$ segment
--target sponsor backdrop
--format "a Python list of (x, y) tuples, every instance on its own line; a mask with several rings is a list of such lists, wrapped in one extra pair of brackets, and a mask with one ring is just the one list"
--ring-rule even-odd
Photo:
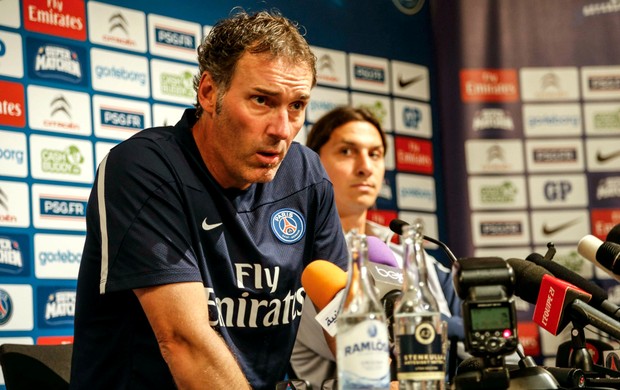
[[(576, 241), (590, 232), (602, 238), (620, 219), (620, 54), (614, 51), (614, 39), (620, 32), (620, 7), (612, 0), (560, 0), (507, 2), (468, 0), (453, 2), (342, 0), (291, 1), (285, 0), (181, 1), (0, 0), (0, 342), (47, 343), (71, 342), (76, 280), (84, 238), (86, 203), (98, 163), (111, 147), (145, 127), (176, 123), (184, 108), (193, 104), (192, 78), (197, 69), (195, 49), (217, 19), (227, 16), (234, 4), (253, 10), (275, 7), (302, 24), (318, 58), (318, 84), (307, 112), (308, 127), (330, 108), (344, 104), (369, 107), (379, 118), (390, 136), (386, 179), (372, 219), (385, 225), (395, 216), (410, 221), (419, 216), (425, 222), (426, 234), (446, 241), (458, 257), (477, 256), (525, 257), (533, 251), (544, 252), (550, 240), (557, 245), (556, 259), (607, 288), (613, 301), (620, 302), (620, 289), (576, 253)], [(552, 337), (531, 322), (532, 308), (520, 301), (520, 338), (530, 355), (552, 357), (563, 337)], [(428, 247), (433, 254), (446, 261), (436, 247)], [(297, 139), (305, 142), (305, 127)]]
[[(197, 68), (195, 49), (217, 19), (227, 16), (234, 4), (253, 10), (275, 7), (304, 26), (306, 35), (318, 58), (318, 84), (307, 112), (307, 126), (336, 105), (349, 104), (368, 107), (378, 116), (389, 135), (388, 170), (381, 197), (370, 218), (385, 225), (396, 216), (410, 221), (421, 216), (429, 236), (444, 238), (442, 186), (435, 102), (429, 4), (423, 1), (331, 0), (304, 1), (196, 0), (175, 1), (123, 0), (97, 1), (73, 0), (0, 0), (0, 342), (41, 343), (71, 342), (74, 313), (75, 288), (85, 231), (85, 209), (97, 166), (110, 148), (145, 127), (176, 123), (185, 108), (194, 102), (192, 78)], [(297, 138), (304, 143), (306, 127)]]
[[(620, 285), (577, 254), (577, 242), (585, 235), (592, 234), (604, 240), (609, 230), (620, 222), (620, 52), (614, 50), (620, 30), (620, 4), (613, 0), (523, 0), (519, 1), (462, 0), (455, 2), (432, 2), (432, 25), (442, 25), (436, 32), (439, 72), (440, 118), (442, 133), (442, 155), (445, 166), (446, 213), (452, 223), (446, 224), (448, 240), (453, 251), (459, 255), (492, 256), (523, 258), (532, 252), (545, 253), (549, 242), (553, 242), (557, 250), (555, 260), (606, 288), (612, 301), (620, 304)], [(570, 326), (557, 338), (531, 323), (533, 306), (519, 302), (519, 337), (529, 354), (545, 356), (547, 365), (555, 365), (549, 357), (556, 354), (558, 344), (569, 339)], [(599, 338), (591, 332), (588, 337)]]

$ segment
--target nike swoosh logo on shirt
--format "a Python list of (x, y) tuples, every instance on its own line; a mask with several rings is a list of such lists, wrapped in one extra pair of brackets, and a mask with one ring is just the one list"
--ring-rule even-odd
[(596, 158), (598, 162), (605, 162), (611, 159), (618, 157), (620, 157), (620, 150), (605, 155), (600, 151), (597, 152)]
[(416, 76), (409, 79), (404, 79), (399, 75), (398, 79), (398, 83), (400, 87), (401, 88), (405, 88), (410, 85), (417, 82), (421, 81), (424, 77), (423, 75)]
[(549, 227), (547, 223), (546, 222), (543, 226), (543, 234), (546, 235), (551, 235), (567, 228), (578, 223), (580, 220), (580, 218), (578, 218), (555, 226)]
[(221, 223), (209, 224), (207, 222), (207, 218), (205, 218), (202, 223), (202, 228), (206, 231), (208, 231), (218, 227), (223, 224), (220, 222)]

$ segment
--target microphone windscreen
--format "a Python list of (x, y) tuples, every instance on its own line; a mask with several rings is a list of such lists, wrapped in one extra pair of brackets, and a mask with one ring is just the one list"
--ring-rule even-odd
[(367, 236), (368, 254), (368, 260), (375, 263), (386, 265), (393, 267), (400, 267), (392, 251), (388, 246), (388, 245), (378, 238), (373, 236)]
[(302, 285), (310, 299), (320, 311), (331, 301), (338, 292), (346, 287), (347, 279), (347, 273), (341, 269), (335, 264), (325, 260), (315, 260), (308, 265), (304, 270), (301, 277)]
[(582, 256), (590, 261), (597, 259), (596, 254), (599, 248), (604, 242), (592, 235), (587, 235), (580, 239), (577, 246), (578, 253)]
[(395, 233), (399, 235), (402, 235), (404, 226), (408, 225), (408, 223), (402, 220), (398, 219), (394, 219), (389, 223), (389, 228)]
[(551, 260), (544, 259), (539, 253), (532, 253), (527, 258), (527, 260), (531, 261), (547, 270), (556, 277), (569, 283), (587, 292), (592, 295), (591, 301), (593, 305), (598, 306), (604, 301), (607, 300), (608, 296), (607, 292), (597, 285), (589, 281), (578, 274), (570, 270), (558, 263)]
[(539, 266), (532, 262), (514, 258), (511, 258), (506, 260), (511, 267), (512, 267), (515, 274), (515, 294), (527, 302), (532, 304), (536, 304), (542, 279), (544, 275), (553, 275), (543, 267)]
[(620, 224), (617, 224), (609, 231), (606, 237), (605, 241), (612, 242), (618, 244), (620, 244)]

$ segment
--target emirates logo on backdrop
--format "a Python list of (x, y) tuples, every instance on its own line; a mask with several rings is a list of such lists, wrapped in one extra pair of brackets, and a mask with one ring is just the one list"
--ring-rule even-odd
[(24, 27), (30, 31), (84, 41), (86, 40), (85, 5), (83, 0), (74, 0), (70, 1), (56, 0), (23, 0)]

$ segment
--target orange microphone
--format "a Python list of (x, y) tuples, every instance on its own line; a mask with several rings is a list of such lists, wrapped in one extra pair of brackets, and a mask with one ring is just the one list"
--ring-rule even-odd
[(334, 298), (338, 293), (346, 287), (347, 279), (347, 273), (336, 265), (326, 260), (315, 260), (308, 265), (303, 272), (301, 278), (302, 285), (310, 299), (320, 311), (325, 308)]

